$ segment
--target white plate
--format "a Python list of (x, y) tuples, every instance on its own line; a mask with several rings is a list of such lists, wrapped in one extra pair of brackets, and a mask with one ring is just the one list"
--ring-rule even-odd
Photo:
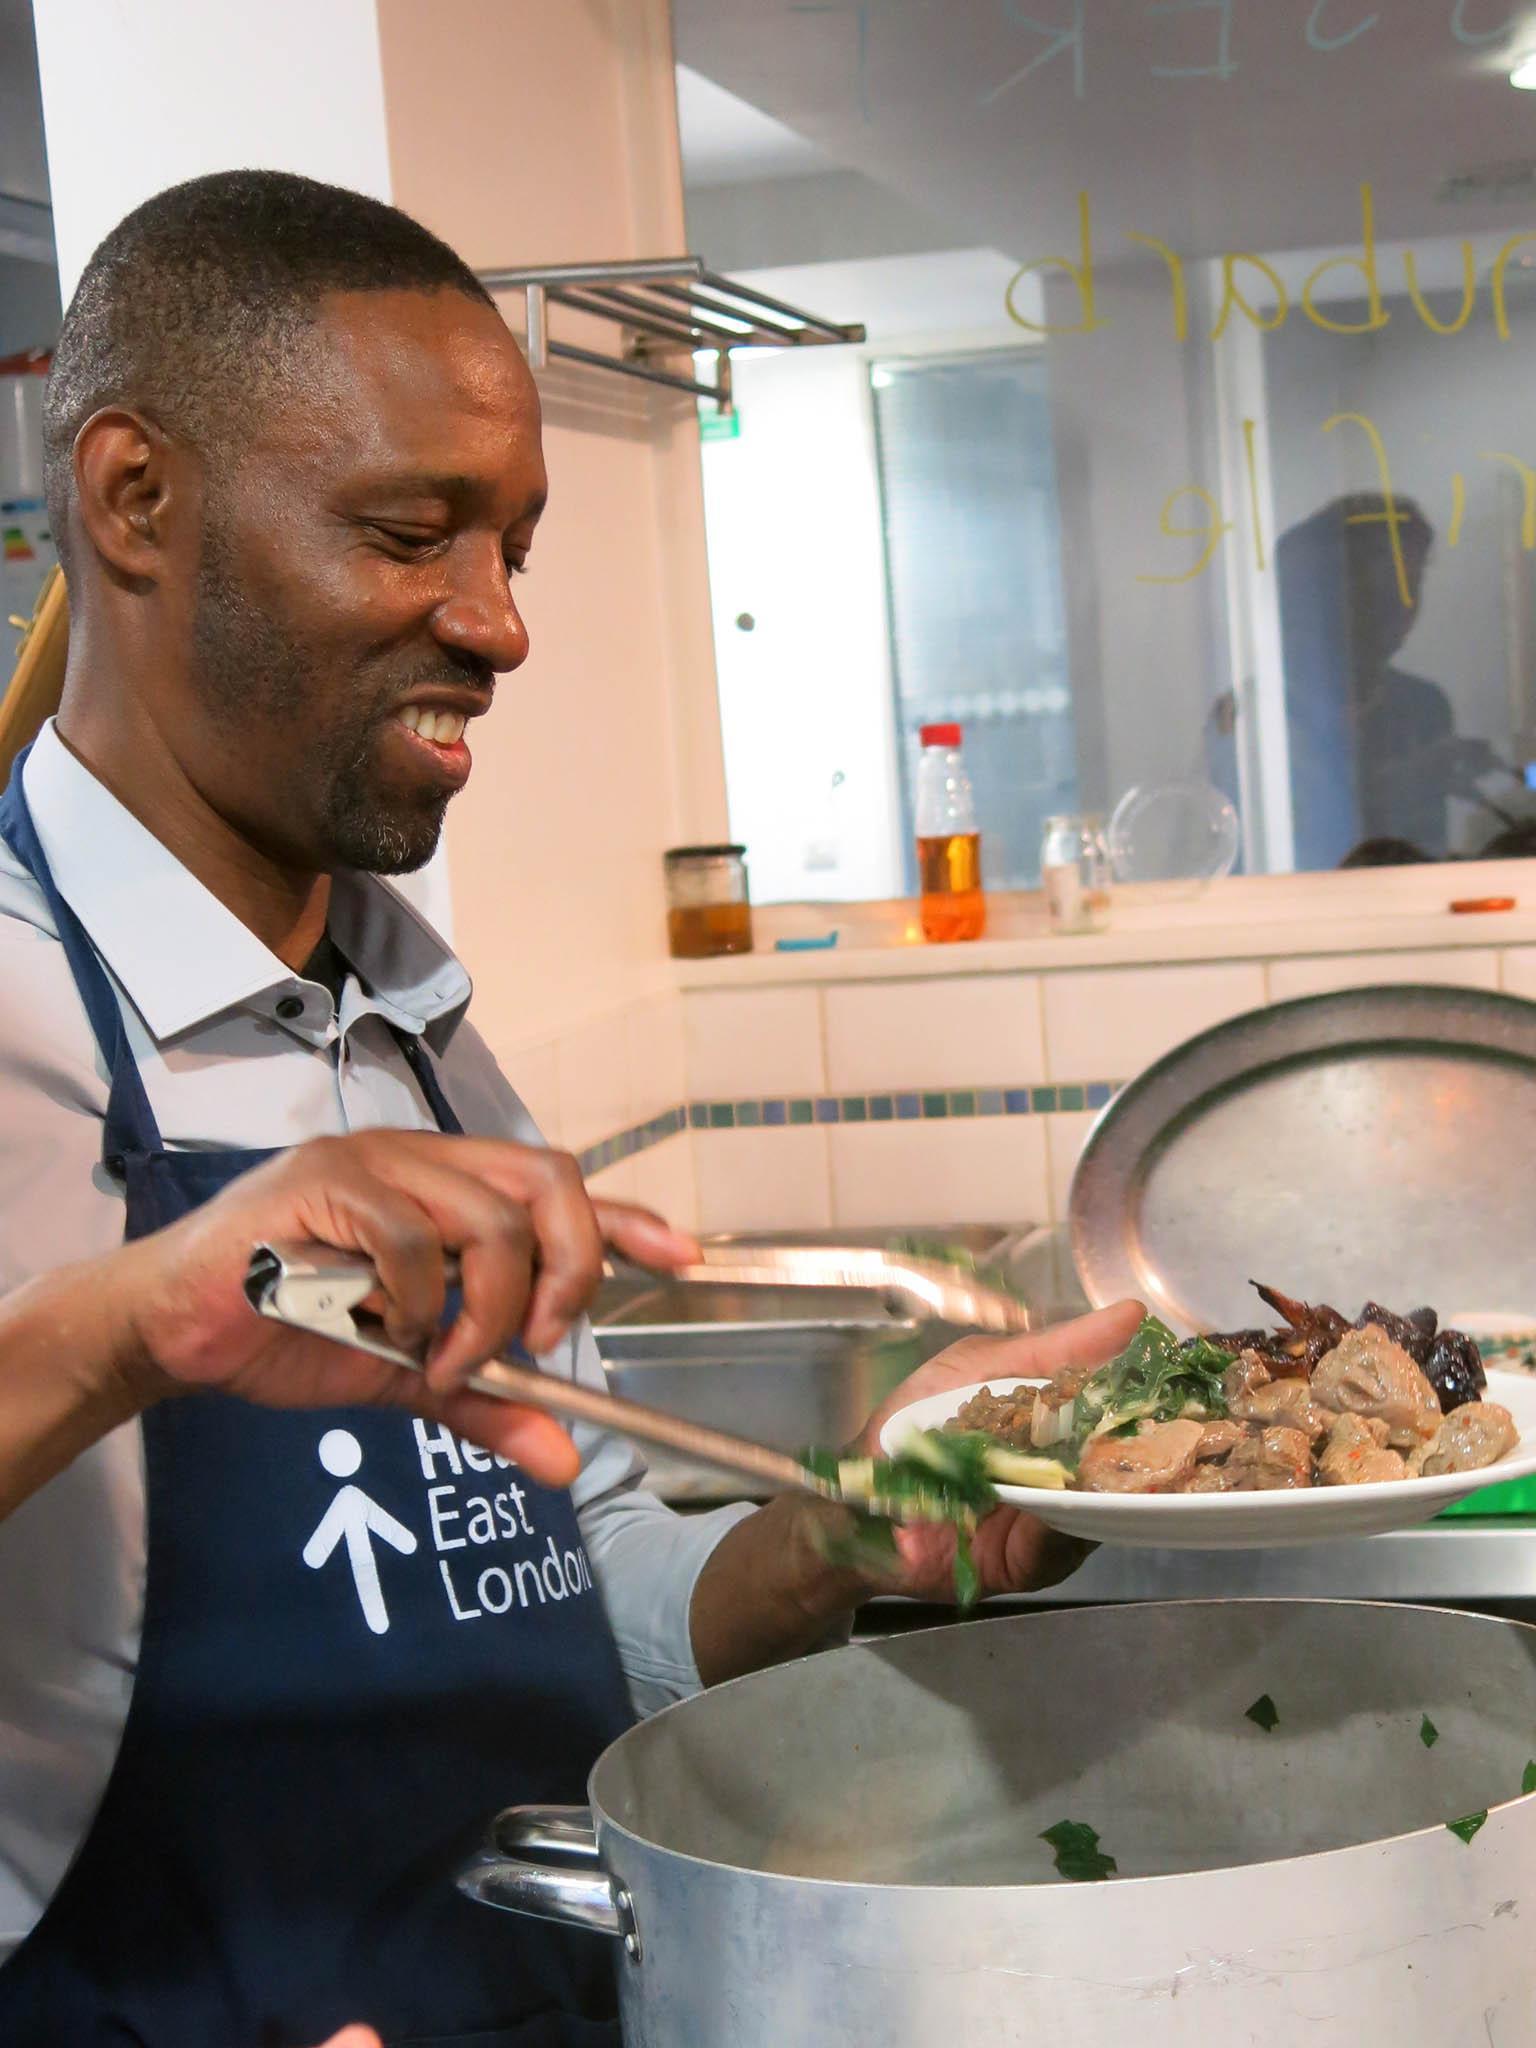
[[(1286, 1492), (1182, 1495), (1116, 1495), (998, 1486), (1000, 1498), (1031, 1511), (1050, 1526), (1099, 1543), (1177, 1549), (1268, 1548), (1371, 1535), (1427, 1522), (1444, 1508), (1484, 1488), (1536, 1473), (1536, 1377), (1490, 1370), (1487, 1397), (1510, 1409), (1521, 1435), (1514, 1449), (1495, 1465), (1478, 1472), (1402, 1481)], [(940, 1428), (954, 1417), (977, 1388), (963, 1385), (915, 1402), (891, 1416), (881, 1431), (882, 1450), (894, 1456), (912, 1428)], [(1039, 1382), (995, 1377), (982, 1383), (1002, 1393)]]

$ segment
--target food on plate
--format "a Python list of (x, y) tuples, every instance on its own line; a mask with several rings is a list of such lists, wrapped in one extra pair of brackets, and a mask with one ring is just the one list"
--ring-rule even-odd
[(1509, 1411), (1498, 1404), (1479, 1401), (1460, 1407), (1445, 1421), (1421, 1468), (1425, 1476), (1481, 1469), (1499, 1460), (1513, 1447), (1518, 1437)]
[[(1257, 1292), (1283, 1319), (1278, 1330), (1249, 1329), (1180, 1341), (1156, 1318), (1147, 1318), (1121, 1356), (1094, 1371), (1077, 1366), (1037, 1388), (975, 1390), (944, 1429), (955, 1440), (1021, 1459), (1021, 1484), (1067, 1485), (1094, 1493), (1233, 1493), (1381, 1483), (1478, 1471), (1499, 1462), (1518, 1443), (1518, 1430), (1508, 1410), (1485, 1399), (1486, 1377), (1475, 1342), (1455, 1329), (1442, 1329), (1432, 1308), (1401, 1315), (1370, 1301), (1353, 1323), (1328, 1304), (1310, 1305), (1260, 1285)], [(1012, 1476), (981, 1453), (979, 1469), (1001, 1484)]]

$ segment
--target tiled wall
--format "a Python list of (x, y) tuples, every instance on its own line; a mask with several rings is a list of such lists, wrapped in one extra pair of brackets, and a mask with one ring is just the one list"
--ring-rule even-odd
[(507, 1071), (552, 1139), (581, 1154), (595, 1191), (644, 1202), (702, 1230), (1062, 1220), (1073, 1170), (1093, 1120), (1118, 1085), (1197, 1032), (1271, 1001), (1365, 984), (1424, 982), (1497, 989), (1536, 1000), (1536, 947), (1286, 959), (697, 991), (657, 996), (584, 1026), (555, 1045), (533, 1045), (502, 1055)]

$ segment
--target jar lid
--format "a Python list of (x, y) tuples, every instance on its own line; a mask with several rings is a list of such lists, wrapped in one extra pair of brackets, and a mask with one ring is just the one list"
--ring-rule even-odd
[(665, 864), (674, 864), (696, 859), (713, 858), (744, 857), (746, 849), (744, 844), (717, 844), (678, 847), (667, 850), (663, 855)]
[(962, 729), (959, 723), (948, 722), (923, 725), (919, 730), (920, 743), (925, 746), (959, 747), (962, 741)]

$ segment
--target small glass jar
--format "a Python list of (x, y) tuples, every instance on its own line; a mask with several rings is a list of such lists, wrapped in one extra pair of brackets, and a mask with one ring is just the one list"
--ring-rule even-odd
[(1089, 815), (1064, 815), (1047, 818), (1041, 856), (1042, 883), (1051, 931), (1060, 934), (1080, 934), (1104, 930), (1109, 923), (1111, 867), (1101, 817)]
[(669, 949), (674, 958), (699, 959), (752, 951), (753, 941), (744, 847), (738, 844), (673, 848), (664, 855), (668, 908)]

